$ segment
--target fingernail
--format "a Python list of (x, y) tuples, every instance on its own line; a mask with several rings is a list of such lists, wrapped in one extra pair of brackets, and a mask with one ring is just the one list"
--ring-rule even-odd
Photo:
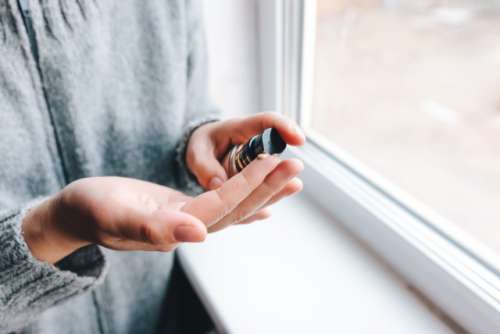
[(216, 176), (211, 179), (208, 186), (209, 189), (212, 190), (219, 188), (223, 184), (223, 180), (219, 177)]
[(198, 241), (198, 237), (199, 233), (197, 229), (191, 225), (187, 225), (183, 224), (185, 225), (180, 225), (175, 228), (174, 231), (174, 237), (177, 242), (191, 242)]

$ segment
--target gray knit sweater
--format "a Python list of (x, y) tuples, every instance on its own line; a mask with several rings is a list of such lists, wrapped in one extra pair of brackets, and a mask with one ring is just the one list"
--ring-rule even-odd
[(23, 239), (20, 227), (25, 212), (45, 197), (58, 191), (68, 183), (82, 177), (104, 175), (126, 176), (150, 181), (182, 189), (194, 189), (195, 185), (183, 164), (183, 148), (191, 129), (215, 116), (206, 93), (205, 54), (199, 4), (192, 0), (0, 0), (0, 332), (20, 331), (42, 333), (151, 333), (156, 329), (172, 264), (172, 254), (115, 252), (91, 246), (74, 253), (55, 266), (37, 261), (30, 253)]

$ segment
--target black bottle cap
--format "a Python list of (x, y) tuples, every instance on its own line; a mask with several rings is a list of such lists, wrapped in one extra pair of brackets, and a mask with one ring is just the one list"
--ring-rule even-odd
[(277, 130), (273, 128), (267, 128), (262, 134), (262, 142), (265, 153), (272, 154), (280, 154), (285, 150), (287, 145)]

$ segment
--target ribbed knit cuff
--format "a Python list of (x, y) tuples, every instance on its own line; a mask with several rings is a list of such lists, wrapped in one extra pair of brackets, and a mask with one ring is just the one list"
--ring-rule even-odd
[(184, 131), (184, 133), (177, 147), (176, 152), (176, 159), (179, 166), (180, 173), (179, 178), (179, 185), (182, 190), (191, 195), (195, 195), (200, 193), (204, 191), (204, 190), (199, 184), (196, 178), (189, 170), (186, 164), (185, 158), (187, 146), (192, 133), (198, 128), (203, 125), (212, 122), (219, 120), (214, 116), (208, 116), (206, 117), (194, 120), (188, 123)]
[(69, 298), (87, 290), (103, 280), (106, 266), (104, 256), (97, 246), (87, 247), (70, 255), (56, 266), (40, 261), (33, 257), (22, 235), (21, 227), (23, 219), (27, 211), (41, 201), (36, 200), (17, 210), (11, 211), (10, 213), (0, 212), (0, 330), (11, 330), (16, 322), (16, 318), (28, 314), (35, 314)]

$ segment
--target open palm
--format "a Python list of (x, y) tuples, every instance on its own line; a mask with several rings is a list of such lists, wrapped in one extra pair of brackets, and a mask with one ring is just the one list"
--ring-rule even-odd
[[(208, 231), (216, 231), (232, 224), (249, 222), (267, 216), (261, 209), (285, 196), (282, 190), (302, 169), (302, 164), (295, 159), (280, 161), (278, 157), (266, 156), (254, 161), (239, 174), (231, 178), (216, 190), (208, 191), (196, 197), (191, 197), (170, 188), (140, 180), (117, 177), (95, 177), (78, 180), (66, 187), (54, 200), (53, 219), (48, 220), (50, 235), (54, 245), (61, 247), (61, 256), (72, 249), (95, 243), (117, 250), (146, 250), (169, 251), (175, 248), (179, 242), (195, 242), (204, 240)], [(294, 189), (286, 189), (291, 193), (298, 191), (300, 184)]]

